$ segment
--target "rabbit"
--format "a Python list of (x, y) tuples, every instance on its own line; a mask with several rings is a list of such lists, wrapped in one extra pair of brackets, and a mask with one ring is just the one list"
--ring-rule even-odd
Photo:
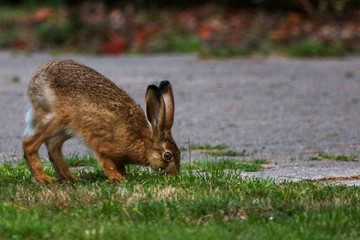
[(124, 165), (131, 164), (149, 166), (153, 169), (163, 171), (168, 175), (178, 175), (180, 168), (180, 152), (172, 136), (171, 129), (173, 124), (175, 103), (171, 84), (167, 81), (162, 81), (159, 86), (149, 85), (145, 93), (146, 109), (146, 118), (144, 112), (141, 108), (125, 91), (118, 87), (110, 80), (95, 70), (71, 60), (52, 61), (43, 65), (33, 74), (28, 83), (27, 93), (30, 103), (25, 116), (26, 123), (22, 145), (25, 159), (34, 180), (41, 183), (47, 183), (56, 180), (45, 173), (37, 151), (44, 142), (48, 151), (49, 159), (54, 167), (57, 181), (76, 181), (76, 177), (69, 170), (62, 153), (62, 146), (64, 142), (74, 136), (80, 137), (89, 148), (93, 151), (109, 181), (114, 182), (123, 180), (126, 173)]

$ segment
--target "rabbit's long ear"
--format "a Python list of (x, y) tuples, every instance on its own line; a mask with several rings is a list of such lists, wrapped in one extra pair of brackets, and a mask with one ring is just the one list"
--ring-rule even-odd
[(173, 94), (172, 87), (169, 81), (162, 81), (159, 86), (160, 91), (165, 103), (165, 129), (170, 130), (172, 127), (174, 119), (174, 115), (175, 105), (174, 98)]
[(158, 130), (162, 131), (164, 129), (165, 123), (165, 103), (159, 88), (157, 86), (153, 85), (149, 85), (147, 89), (145, 97), (146, 105), (146, 112), (147, 118), (151, 125), (154, 131)]

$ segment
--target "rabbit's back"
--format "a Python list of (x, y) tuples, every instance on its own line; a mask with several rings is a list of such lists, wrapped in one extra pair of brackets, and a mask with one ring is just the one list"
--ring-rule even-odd
[(124, 91), (107, 78), (93, 69), (70, 60), (53, 61), (43, 65), (30, 79), (28, 93), (30, 100), (35, 99), (38, 104), (39, 95), (43, 95), (43, 105), (47, 106), (52, 104), (56, 107), (61, 107), (72, 108), (79, 113), (91, 109), (94, 111), (111, 113), (116, 114), (118, 118), (123, 117), (123, 120), (132, 122), (137, 121), (146, 122), (144, 114), (139, 105)]
[(80, 100), (82, 101), (96, 103), (102, 105), (109, 103), (124, 103), (121, 105), (128, 106), (130, 104), (136, 104), (132, 98), (123, 90), (118, 87), (111, 81), (93, 69), (70, 60), (66, 60), (64, 61), (53, 61), (42, 66), (34, 75), (30, 80), (29, 89), (31, 92), (31, 88), (45, 88), (47, 87), (52, 90), (54, 95), (63, 98), (69, 98), (75, 103)]

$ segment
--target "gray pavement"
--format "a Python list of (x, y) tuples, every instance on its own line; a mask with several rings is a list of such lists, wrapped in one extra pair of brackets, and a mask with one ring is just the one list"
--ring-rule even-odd
[[(360, 57), (352, 57), (333, 59), (291, 59), (279, 57), (261, 57), (239, 58), (224, 60), (200, 60), (193, 55), (112, 56), (114, 57), (67, 55), (55, 56), (44, 53), (24, 54), (16, 54), (9, 52), (0, 52), (0, 162), (15, 161), (22, 156), (21, 143), (22, 133), (24, 129), (24, 112), (26, 104), (24, 93), (27, 80), (39, 65), (49, 60), (71, 58), (94, 68), (108, 77), (128, 92), (139, 103), (144, 107), (144, 94), (147, 85), (166, 79), (171, 80), (175, 92), (176, 112), (173, 134), (179, 146), (187, 146), (189, 139), (192, 144), (217, 144), (224, 143), (234, 150), (245, 150), (253, 153), (251, 158), (267, 158), (271, 166), (262, 172), (244, 173), (244, 176), (296, 181), (307, 179), (320, 179), (341, 177), (343, 184), (360, 185), (353, 177), (344, 182), (344, 177), (360, 176), (360, 162), (322, 161), (309, 161), (310, 157), (321, 152), (332, 154), (351, 154), (360, 155)], [(65, 143), (64, 150), (66, 154), (76, 153), (85, 154), (90, 152), (77, 140), (72, 140)], [(192, 159), (200, 158), (209, 159), (209, 155), (192, 152)], [(189, 161), (188, 152), (184, 151), (182, 155), (183, 161)], [(43, 148), (41, 153), (46, 156)]]

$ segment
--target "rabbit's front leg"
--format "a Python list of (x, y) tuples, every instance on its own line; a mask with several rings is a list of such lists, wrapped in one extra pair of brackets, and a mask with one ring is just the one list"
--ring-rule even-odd
[(121, 181), (125, 179), (124, 176), (119, 173), (116, 166), (113, 161), (109, 158), (104, 156), (98, 156), (99, 161), (103, 169), (106, 176), (108, 177), (109, 181), (113, 183), (114, 182)]
[(63, 130), (48, 140), (45, 144), (48, 151), (49, 159), (53, 164), (55, 170), (56, 176), (59, 182), (65, 182), (69, 181), (72, 182), (76, 181), (77, 177), (73, 175), (70, 171), (68, 166), (64, 160), (64, 158), (62, 152), (62, 146), (65, 141), (70, 138), (69, 134), (68, 136)]

